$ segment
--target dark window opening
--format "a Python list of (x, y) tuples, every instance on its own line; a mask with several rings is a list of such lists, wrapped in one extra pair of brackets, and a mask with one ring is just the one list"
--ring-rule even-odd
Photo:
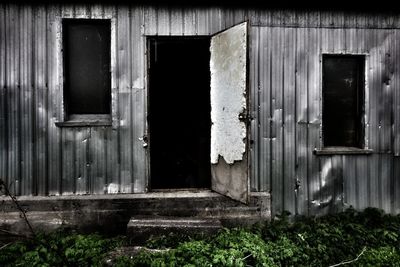
[(363, 148), (364, 144), (363, 118), (364, 110), (364, 67), (365, 57), (361, 55), (323, 55), (323, 62), (323, 142), (325, 147), (332, 146), (339, 146)]
[(150, 164), (151, 180), (150, 185), (152, 189), (201, 188), (209, 188), (211, 181), (210, 148), (211, 121), (210, 114), (211, 109), (210, 100), (210, 73), (209, 66), (210, 54), (209, 49), (210, 39), (201, 37), (160, 37), (148, 39), (148, 49), (150, 53), (149, 76), (149, 115), (148, 119), (150, 132)]
[(63, 47), (64, 69), (64, 93), (66, 109), (68, 116), (75, 114), (110, 114), (111, 90), (110, 61), (110, 47), (111, 25), (110, 20), (88, 19), (63, 19)]

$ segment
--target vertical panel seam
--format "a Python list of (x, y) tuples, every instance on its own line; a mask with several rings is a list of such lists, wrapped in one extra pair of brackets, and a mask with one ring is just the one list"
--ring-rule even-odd
[(32, 49), (31, 72), (32, 70), (31, 77), (32, 101), (32, 130), (31, 128), (32, 134), (32, 157), (33, 155), (32, 163), (33, 161), (32, 168), (32, 194), (37, 196), (38, 189), (37, 182), (38, 184), (37, 177), (37, 166), (38, 162), (37, 159), (36, 136), (36, 87), (36, 77), (35, 58), (37, 53), (35, 45), (36, 33), (36, 28), (35, 17), (37, 12), (36, 8), (32, 6), (32, 17), (31, 21), (32, 29), (32, 36), (31, 43)]
[(45, 48), (46, 49), (45, 54), (46, 61), (45, 68), (46, 77), (45, 78), (45, 101), (46, 109), (45, 107), (46, 112), (45, 121), (45, 137), (46, 135), (45, 142), (45, 158), (46, 156), (45, 163), (46, 168), (45, 173), (45, 184), (44, 195), (48, 195), (49, 189), (49, 160), (50, 162), (49, 155), (49, 148), (48, 150), (49, 144), (49, 118), (50, 120), (49, 113), (49, 85), (48, 87), (49, 81), (49, 38), (49, 33), (48, 35), (49, 29), (48, 10), (48, 6), (46, 3), (45, 10), (45, 23), (46, 27), (45, 36), (46, 43)]
[[(22, 123), (22, 116), (21, 109), (22, 103), (21, 105), (22, 100), (20, 87), (21, 83), (21, 50), (24, 48), (21, 48), (21, 34), (23, 34), (23, 31), (19, 31), (18, 52), (18, 82), (16, 90), (18, 91), (17, 98), (18, 96), (18, 109), (17, 107), (18, 113), (18, 167), (17, 177), (18, 185), (17, 183), (18, 188), (16, 188), (15, 195), (21, 195), (22, 182), (22, 133), (21, 129)], [(18, 29), (21, 29), (21, 24), (20, 20), (21, 16), (21, 6), (18, 6), (18, 16), (17, 25)]]

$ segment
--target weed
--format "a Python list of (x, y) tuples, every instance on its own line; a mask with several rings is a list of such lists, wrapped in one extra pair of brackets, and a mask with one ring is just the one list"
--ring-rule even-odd
[[(172, 234), (149, 238), (146, 247), (162, 250), (158, 252), (143, 250), (133, 257), (121, 256), (114, 261), (116, 266), (270, 266), (330, 266), (344, 263), (348, 266), (400, 266), (400, 216), (388, 215), (377, 209), (369, 208), (362, 212), (351, 209), (341, 213), (319, 217), (298, 217), (291, 221), (288, 213), (282, 214), (272, 221), (258, 224), (248, 229), (239, 228), (235, 229), (222, 229), (218, 234), (211, 236), (187, 236), (180, 234)], [(104, 257), (107, 253), (117, 247), (127, 244), (124, 238), (104, 238), (98, 234), (86, 235), (70, 232), (60, 231), (49, 235), (38, 234), (36, 239), (17, 242), (2, 249), (0, 255), (0, 266), (102, 266)]]

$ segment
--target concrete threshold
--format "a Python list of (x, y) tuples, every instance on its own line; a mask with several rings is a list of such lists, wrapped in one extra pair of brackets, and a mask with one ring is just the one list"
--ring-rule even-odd
[(146, 216), (148, 217), (132, 217), (127, 226), (127, 236), (131, 238), (135, 243), (140, 244), (146, 241), (149, 237), (153, 236), (166, 235), (171, 233), (178, 234), (192, 235), (199, 234), (211, 234), (215, 233), (223, 227), (220, 220), (213, 218), (196, 218), (172, 217)]
[[(217, 193), (210, 190), (168, 190), (164, 191), (159, 191), (155, 192), (126, 194), (122, 193), (111, 194), (95, 195), (84, 194), (64, 195), (40, 196), (18, 196), (16, 200), (23, 201), (28, 201), (32, 200), (37, 201), (60, 200), (85, 200), (118, 199), (154, 199), (163, 198), (161, 199), (170, 198), (188, 198), (221, 197), (221, 195)], [(0, 196), (0, 201), (8, 201), (11, 199), (7, 196), (3, 195), (4, 196)]]

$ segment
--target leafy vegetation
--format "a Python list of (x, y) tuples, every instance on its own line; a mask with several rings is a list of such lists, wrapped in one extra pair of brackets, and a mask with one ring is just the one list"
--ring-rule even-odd
[(105, 238), (97, 234), (83, 235), (75, 233), (63, 232), (59, 231), (48, 235), (37, 235), (36, 239), (17, 242), (4, 248), (0, 252), (0, 266), (100, 266), (107, 252), (115, 248), (124, 244), (124, 240), (120, 237), (112, 238)]
[[(114, 266), (329, 266), (342, 263), (348, 266), (400, 266), (400, 216), (393, 216), (385, 214), (380, 210), (369, 208), (362, 212), (350, 209), (342, 213), (314, 218), (297, 218), (290, 222), (287, 214), (283, 214), (273, 221), (258, 224), (246, 229), (224, 229), (214, 236), (196, 236), (192, 237), (176, 234), (154, 237), (147, 241), (146, 248), (161, 249), (161, 251), (155, 252), (147, 249), (140, 252), (135, 257), (121, 256), (114, 261)], [(103, 266), (106, 253), (112, 250), (118, 246), (127, 245), (128, 241), (121, 238), (113, 238), (109, 239), (96, 235), (67, 234), (59, 232), (49, 235), (42, 235), (35, 241), (19, 242), (8, 246), (0, 250), (0, 266), (59, 266)]]
[(149, 240), (148, 246), (155, 248), (172, 248), (167, 251), (154, 254), (144, 251), (132, 260), (122, 257), (118, 261), (118, 266), (328, 266), (347, 262), (345, 266), (400, 266), (400, 216), (394, 216), (388, 215), (377, 209), (369, 208), (362, 212), (358, 212), (353, 209), (349, 209), (345, 212), (321, 217), (299, 218), (290, 223), (288, 214), (284, 213), (275, 220), (261, 224), (256, 225), (249, 229), (224, 229), (218, 235), (206, 238), (182, 238), (178, 242), (176, 236), (164, 236)]

